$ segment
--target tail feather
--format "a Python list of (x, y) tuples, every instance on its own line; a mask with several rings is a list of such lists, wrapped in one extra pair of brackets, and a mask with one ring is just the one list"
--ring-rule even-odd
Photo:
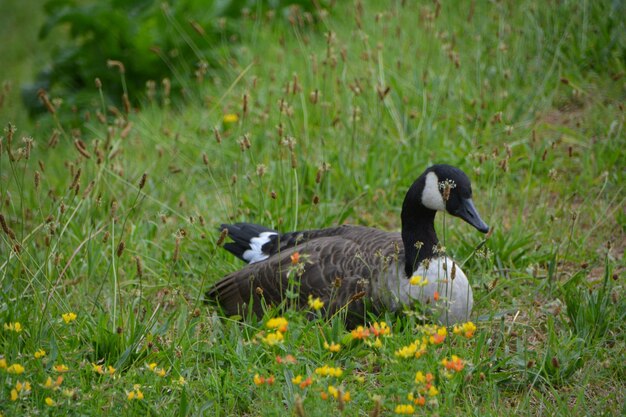
[(234, 224), (222, 224), (220, 230), (228, 229), (228, 236), (234, 241), (225, 244), (224, 248), (239, 258), (249, 263), (253, 263), (261, 261), (269, 257), (274, 243), (280, 236), (278, 232), (272, 229), (259, 225), (247, 223), (236, 223)]

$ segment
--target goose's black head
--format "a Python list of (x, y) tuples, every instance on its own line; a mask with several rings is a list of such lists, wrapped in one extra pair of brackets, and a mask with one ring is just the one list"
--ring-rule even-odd
[(420, 186), (417, 191), (421, 188), (421, 204), (428, 209), (435, 211), (446, 211), (452, 215), (462, 219), (483, 233), (487, 233), (489, 229), (488, 225), (482, 220), (473, 203), (471, 184), (469, 179), (463, 171), (453, 166), (441, 164), (442, 165), (435, 165), (427, 169), (417, 182)]
[(475, 207), (472, 200), (472, 192), (470, 180), (464, 172), (452, 166), (440, 164), (429, 167), (413, 184), (408, 191), (402, 207), (402, 237), (405, 250), (406, 261), (405, 270), (409, 277), (420, 262), (425, 259), (433, 256), (433, 250), (438, 242), (434, 225), (434, 218), (437, 211), (446, 211), (452, 215), (461, 218), (481, 232), (486, 234), (489, 230), (488, 225), (482, 220)]

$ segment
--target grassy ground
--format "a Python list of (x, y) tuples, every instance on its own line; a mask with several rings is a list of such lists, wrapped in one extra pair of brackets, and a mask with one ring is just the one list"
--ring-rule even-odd
[[(316, 26), (293, 26), (244, 18), (242, 45), (223, 58), (224, 69), (209, 72), (203, 80), (186, 80), (191, 96), (184, 102), (151, 102), (129, 115), (96, 107), (77, 110), (84, 122), (75, 130), (60, 121), (72, 111), (59, 104), (57, 115), (35, 125), (16, 113), (15, 95), (0, 110), (2, 124), (19, 123), (17, 133), (4, 130), (0, 166), (3, 230), (0, 234), (0, 412), (4, 415), (52, 414), (257, 415), (389, 415), (395, 412), (488, 415), (618, 415), (624, 412), (626, 344), (624, 337), (625, 202), (624, 57), (625, 33), (616, 2), (565, 2), (544, 4), (524, 1), (447, 3), (338, 5)], [(391, 328), (351, 334), (336, 320), (307, 322), (299, 313), (287, 312), (288, 328), (281, 343), (271, 344), (278, 334), (264, 322), (224, 320), (202, 303), (202, 294), (215, 280), (242, 265), (217, 246), (220, 221), (252, 221), (285, 230), (323, 227), (345, 222), (398, 230), (400, 206), (407, 188), (425, 167), (438, 161), (460, 166), (471, 176), (478, 210), (494, 230), (481, 251), (473, 252), (483, 238), (461, 221), (437, 219), (449, 254), (462, 261), (475, 290), (474, 336), (419, 327), (411, 314), (381, 317)], [(324, 343), (341, 345), (337, 353), (325, 348)]]

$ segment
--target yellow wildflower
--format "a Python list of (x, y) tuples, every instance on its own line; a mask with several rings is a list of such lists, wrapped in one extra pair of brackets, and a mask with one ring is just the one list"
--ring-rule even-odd
[(76, 313), (72, 312), (70, 312), (62, 314), (62, 318), (66, 324), (68, 324), (74, 321), (77, 317)]
[(27, 381), (23, 382), (18, 381), (16, 384), (15, 388), (17, 391), (18, 392), (22, 392), (29, 393), (31, 390), (31, 384)]
[(328, 350), (331, 352), (336, 353), (340, 351), (341, 349), (341, 345), (337, 343), (333, 342), (332, 342), (329, 344), (328, 342), (324, 342), (324, 346), (323, 344), (324, 349)]
[(62, 394), (66, 397), (70, 398), (74, 396), (75, 392), (75, 390), (73, 389), (64, 389), (62, 392)]
[(406, 359), (413, 357), (414, 357), (417, 351), (418, 346), (416, 341), (411, 344), (403, 347), (397, 350), (394, 354), (396, 356)]
[(182, 386), (186, 385), (187, 381), (186, 380), (183, 376), (179, 376), (179, 377), (177, 381), (178, 384)]
[(43, 349), (39, 349), (34, 353), (34, 357), (37, 359), (39, 359), (45, 356), (46, 356), (46, 351)]
[(439, 392), (437, 388), (433, 385), (431, 385), (428, 390), (428, 395), (432, 397), (433, 397), (439, 394)]
[(444, 358), (441, 362), (442, 365), (448, 370), (452, 370), (458, 372), (459, 372), (463, 369), (465, 365), (463, 361), (456, 355), (452, 355), (450, 360), (446, 358)]
[(10, 397), (11, 401), (16, 401), (18, 398), (18, 393), (16, 389), (12, 389), (10, 393)]
[(455, 325), (453, 329), (454, 334), (459, 335), (461, 335), (467, 338), (472, 338), (477, 328), (476, 327), (473, 322), (469, 321), (459, 326)]
[(113, 375), (116, 371), (116, 368), (113, 367), (109, 365), (107, 368), (107, 372), (109, 375)]
[(62, 373), (69, 371), (69, 369), (66, 365), (62, 364), (58, 364), (53, 367), (53, 369), (56, 371)]
[(415, 408), (410, 404), (398, 404), (395, 408), (394, 412), (397, 414), (404, 414), (409, 415), (407, 414), (412, 414), (415, 412)]
[(99, 365), (99, 364), (92, 363), (92, 370), (97, 373), (100, 374), (104, 374), (104, 372), (103, 365)]
[(159, 377), (163, 377), (167, 374), (166, 373), (165, 369), (161, 368), (157, 368), (155, 371), (155, 372)]
[(302, 382), (303, 378), (302, 375), (297, 375), (297, 376), (292, 378), (291, 380), (294, 385), (298, 385)]
[(254, 384), (258, 386), (263, 384), (264, 382), (265, 384), (265, 378), (261, 376), (258, 373), (254, 375), (253, 380)]
[(150, 370), (153, 371), (154, 371), (157, 366), (157, 363), (153, 362), (154, 363), (150, 363), (147, 365)]
[(428, 279), (427, 279), (420, 275), (413, 275), (410, 279), (409, 281), (411, 285), (414, 285), (422, 287), (423, 287), (429, 284)]
[(377, 348), (381, 348), (382, 346), (382, 342), (379, 337), (375, 337), (377, 338), (373, 341), (375, 342), (367, 341), (365, 341), (366, 344), (371, 347)]
[(322, 376), (340, 377), (343, 373), (342, 369), (338, 367), (331, 367), (327, 365), (324, 365), (324, 366), (316, 368), (315, 371), (316, 374)]
[(0, 369), (3, 369), (7, 368), (7, 362), (5, 358), (0, 358)]
[(376, 322), (370, 327), (370, 331), (377, 337), (382, 335), (383, 336), (389, 335), (391, 331), (391, 330), (386, 323), (387, 322), (381, 321), (383, 322)]
[(351, 331), (352, 340), (353, 339), (364, 339), (369, 336), (369, 329), (365, 328), (362, 326), (358, 326), (357, 328)]
[(308, 304), (311, 309), (316, 311), (321, 309), (324, 305), (324, 303), (319, 297), (315, 298), (312, 297), (312, 295), (309, 295), (308, 300)]
[(20, 333), (23, 329), (22, 325), (18, 322), (12, 322), (10, 323), (5, 323), (4, 325), (4, 329), (8, 331), (12, 331), (18, 333)]
[(447, 334), (447, 330), (445, 326), (440, 326), (435, 333), (430, 336), (430, 343), (435, 344), (440, 344), (444, 341)]
[(329, 386), (328, 387), (328, 393), (336, 399), (337, 399), (339, 394), (339, 390), (333, 386), (331, 385)]
[(426, 378), (422, 371), (418, 371), (416, 374), (415, 379), (415, 383), (417, 384), (421, 384), (426, 382)]
[(232, 113), (228, 113), (223, 116), (223, 120), (222, 120), (224, 124), (230, 124), (235, 123), (239, 120), (239, 116), (236, 114)]
[(51, 407), (56, 405), (56, 402), (50, 397), (46, 397), (45, 400), (46, 405), (50, 406)]
[(269, 319), (265, 326), (269, 329), (275, 329), (284, 334), (287, 330), (288, 325), (288, 321), (284, 318), (282, 317), (279, 317), (275, 318)]
[(140, 388), (141, 388), (141, 384), (135, 384), (132, 391), (128, 392), (127, 397), (128, 401), (136, 400), (140, 400), (144, 399), (144, 395)]
[(278, 331), (272, 333), (270, 333), (266, 336), (261, 338), (262, 341), (266, 344), (270, 346), (272, 346), (278, 343), (280, 343), (284, 340), (284, 336), (282, 332)]
[(25, 368), (20, 364), (13, 364), (7, 367), (7, 371), (8, 373), (17, 374), (17, 375), (22, 374), (25, 370)]

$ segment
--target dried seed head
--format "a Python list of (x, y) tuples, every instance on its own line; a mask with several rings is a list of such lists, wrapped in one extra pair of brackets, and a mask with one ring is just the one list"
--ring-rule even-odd
[(217, 127), (214, 127), (214, 135), (217, 143), (220, 144), (222, 141), (221, 135)]
[(342, 388), (340, 387), (338, 390), (338, 396), (337, 398), (338, 402), (337, 406), (338, 410), (343, 412), (345, 408), (344, 393)]
[(559, 361), (557, 357), (553, 357), (551, 361), (552, 362), (552, 366), (555, 368), (559, 368), (560, 366), (560, 365)]
[(127, 94), (124, 93), (122, 96), (122, 100), (124, 108), (126, 114), (129, 114), (131, 109), (131, 105)]
[(128, 122), (125, 126), (120, 133), (120, 138), (124, 139), (127, 138), (131, 131), (133, 126), (133, 124), (132, 122)]
[(451, 276), (451, 280), (454, 280), (456, 277), (456, 273), (457, 269), (456, 264), (454, 261), (452, 265)]
[(86, 146), (83, 141), (79, 139), (75, 139), (74, 143), (75, 147), (80, 154), (84, 157), (88, 159), (92, 158), (91, 157), (91, 154), (86, 150)]
[(290, 152), (291, 160), (291, 166), (293, 169), (297, 168), (297, 159), (295, 154), (296, 153), (292, 151)]
[(108, 240), (110, 236), (110, 232), (108, 231), (106, 231), (103, 236), (102, 243), (106, 243)]
[(93, 180), (91, 181), (90, 181), (87, 187), (83, 193), (83, 199), (87, 197), (90, 193), (95, 185), (95, 181)]
[(246, 133), (239, 142), (240, 147), (242, 152), (248, 149), (250, 149), (251, 145), (251, 144), (248, 133), (247, 135)]
[(294, 406), (294, 410), (297, 417), (305, 417), (306, 415), (304, 410), (303, 403), (302, 399), (300, 395), (296, 394), (295, 399)]
[(228, 235), (228, 230), (227, 228), (223, 228), (221, 232), (219, 237), (216, 243), (217, 246), (222, 246), (225, 240)]
[(248, 109), (248, 96), (249, 95), (245, 94), (243, 96), (242, 115), (245, 117), (247, 115)]
[(39, 89), (37, 94), (39, 99), (49, 113), (53, 114), (57, 113), (53, 105), (50, 101), (48, 96), (45, 90), (43, 89)]
[(442, 189), (442, 194), (444, 201), (448, 201), (450, 196), (450, 193), (452, 189), (456, 188), (456, 185), (454, 181), (449, 179), (446, 179), (446, 180), (439, 183), (439, 187), (441, 191)]
[(273, 189), (270, 194), (270, 196), (272, 199), (276, 199), (277, 197), (277, 195), (275, 191)]
[(126, 73), (125, 72), (125, 68), (124, 64), (120, 61), (116, 60), (107, 60), (107, 66), (110, 68), (118, 68), (119, 72), (122, 74)]
[(120, 241), (120, 242), (118, 245), (116, 252), (117, 257), (119, 257), (122, 255), (125, 248), (125, 244), (124, 241)]
[(143, 189), (146, 183), (147, 177), (147, 173), (143, 173), (143, 174), (140, 180), (139, 184), (139, 188), (140, 190)]
[(179, 257), (180, 245), (181, 238), (178, 235), (175, 239), (175, 245), (174, 252), (172, 257), (172, 261), (175, 262), (177, 262)]
[(313, 205), (317, 205), (319, 203), (320, 199), (318, 195), (314, 195), (312, 201)]
[(33, 141), (32, 137), (23, 137), (22, 140), (24, 142), (25, 146), (25, 151), (24, 156), (25, 154), (25, 159), (29, 160), (32, 147)]
[(70, 186), (69, 185), (69, 190), (70, 190), (74, 189), (77, 185), (80, 179), (81, 173), (82, 171), (80, 167), (76, 172), (73, 178), (73, 180)]
[(283, 137), (283, 132), (284, 134), (283, 127), (282, 123), (279, 123), (277, 126), (277, 131), (279, 140), (281, 140)]
[(139, 256), (135, 256), (136, 269), (136, 273), (137, 277), (141, 278), (143, 275), (143, 270), (141, 260)]
[(0, 215), (0, 226), (5, 233), (9, 236), (11, 240), (15, 240), (17, 238), (16, 237), (13, 231), (9, 228), (3, 215), (1, 213)]
[(35, 171), (34, 177), (34, 181), (35, 189), (37, 190), (39, 189), (40, 181), (40, 173), (39, 171)]
[(206, 153), (203, 153), (202, 157), (203, 163), (206, 167), (207, 166), (209, 165), (209, 161), (208, 157)]
[(258, 164), (256, 168), (256, 172), (258, 176), (262, 178), (265, 174), (267, 170), (267, 167), (263, 164)]
[(380, 417), (381, 413), (382, 405), (382, 399), (379, 395), (375, 395), (373, 398), (374, 402), (374, 407), (368, 416), (373, 417)]
[(95, 80), (95, 84), (96, 88), (100, 90), (102, 87), (102, 83), (100, 79), (96, 77)]

